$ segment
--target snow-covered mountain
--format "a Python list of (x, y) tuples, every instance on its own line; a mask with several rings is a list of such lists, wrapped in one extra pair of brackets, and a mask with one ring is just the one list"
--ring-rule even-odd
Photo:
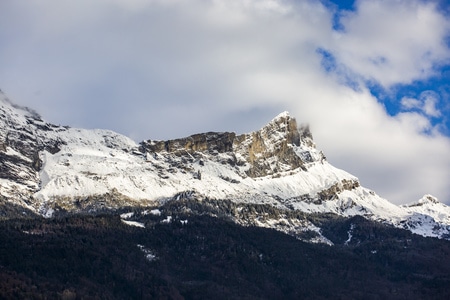
[(281, 113), (260, 130), (246, 134), (208, 132), (174, 140), (162, 141), (147, 140), (138, 144), (125, 136), (106, 130), (86, 130), (53, 125), (45, 121), (33, 110), (14, 105), (4, 94), (0, 94), (0, 201), (6, 217), (11, 210), (6, 207), (23, 208), (47, 217), (63, 212), (74, 213), (126, 207), (157, 207), (171, 200), (194, 199), (201, 201), (230, 201), (238, 206), (242, 204), (269, 205), (287, 213), (275, 219), (256, 217), (252, 224), (286, 231), (286, 227), (301, 231), (306, 228), (320, 232), (320, 228), (294, 217), (287, 217), (290, 212), (300, 211), (306, 213), (332, 213), (346, 217), (357, 215), (405, 229), (426, 236), (445, 238), (450, 237), (450, 208), (431, 196), (427, 196), (412, 205), (397, 206), (361, 186), (356, 177), (329, 164), (321, 151), (316, 148), (311, 133), (307, 127), (298, 128), (296, 120), (286, 112)]

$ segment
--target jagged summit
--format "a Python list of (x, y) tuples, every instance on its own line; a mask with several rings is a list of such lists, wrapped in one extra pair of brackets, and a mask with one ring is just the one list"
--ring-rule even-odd
[[(234, 132), (207, 132), (192, 135), (187, 137), (164, 141), (156, 140), (149, 140), (144, 142), (151, 150), (159, 152), (162, 151), (170, 152), (183, 151), (193, 152), (198, 151), (206, 151), (211, 152), (216, 151), (220, 153), (229, 152), (239, 148), (240, 144), (249, 134), (238, 135)], [(295, 118), (290, 117), (289, 112), (283, 112), (277, 116), (261, 129), (252, 133), (254, 135), (264, 136), (266, 139), (264, 143), (268, 145), (272, 142), (278, 143), (284, 140), (289, 144), (300, 146), (300, 133)]]
[(417, 201), (404, 205), (406, 207), (411, 207), (428, 205), (441, 204), (441, 202), (435, 197), (431, 195), (427, 194), (426, 196), (425, 194), (422, 198)]
[(290, 118), (290, 113), (288, 111), (284, 111), (280, 113), (271, 120), (270, 123), (278, 119), (283, 119)]
[[(308, 127), (298, 128), (295, 118), (291, 117), (288, 112), (282, 112), (261, 129), (251, 133), (238, 135), (233, 132), (210, 132), (192, 135), (185, 138), (163, 141), (148, 140), (141, 143), (141, 151), (155, 153), (172, 153), (181, 156), (186, 155), (213, 154), (229, 154), (231, 164), (249, 164), (250, 168), (245, 172), (249, 176), (255, 178), (274, 174), (280, 171), (286, 171), (300, 168), (305, 169), (305, 164), (325, 160), (324, 155), (316, 150)], [(298, 147), (306, 149), (299, 151)]]
[[(160, 141), (147, 140), (137, 144), (129, 138), (108, 130), (89, 130), (57, 126), (43, 120), (31, 110), (13, 105), (5, 96), (0, 94), (0, 212), (8, 216), (9, 207), (21, 208), (46, 216), (62, 213), (95, 212), (104, 209), (117, 209), (128, 206), (157, 206), (168, 201), (176, 201), (184, 198), (214, 201), (226, 200), (238, 204), (267, 205), (285, 211), (299, 211), (303, 213), (331, 213), (346, 217), (360, 215), (425, 235), (443, 237), (450, 235), (450, 210), (443, 204), (415, 206), (396, 206), (361, 186), (356, 177), (329, 164), (321, 151), (317, 149), (308, 126), (298, 126), (297, 121), (286, 112), (281, 113), (259, 130), (244, 134), (229, 132), (206, 132), (179, 139)], [(269, 220), (255, 216), (254, 225), (275, 228), (288, 232), (299, 232), (304, 224), (293, 219), (281, 221)]]

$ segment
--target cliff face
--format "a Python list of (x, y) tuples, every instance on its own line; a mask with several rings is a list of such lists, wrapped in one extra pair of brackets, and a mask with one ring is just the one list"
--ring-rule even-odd
[(260, 130), (252, 133), (239, 136), (234, 146), (237, 152), (244, 156), (246, 160), (251, 166), (247, 172), (248, 176), (255, 178), (275, 174), (281, 171), (288, 171), (301, 168), (305, 171), (304, 162), (294, 151), (294, 146), (302, 146), (306, 144), (301, 140), (301, 136), (295, 119), (290, 117), (288, 113), (282, 113), (265, 126)]
[(192, 154), (196, 152), (203, 152), (211, 154), (215, 152), (220, 153), (233, 152), (233, 143), (236, 137), (235, 133), (226, 132), (222, 133), (212, 132), (195, 134), (185, 138), (163, 141), (154, 141), (150, 140), (142, 143), (143, 149), (152, 152), (163, 152), (172, 153), (180, 155)]
[(4, 94), (0, 93), (0, 181), (0, 194), (4, 196), (17, 196), (23, 205), (30, 203), (33, 193), (38, 192), (40, 179), (38, 172), (43, 164), (39, 157), (39, 152), (45, 150), (55, 152), (57, 147), (56, 141), (48, 137), (45, 143), (42, 137), (43, 132), (50, 131), (57, 127), (44, 122), (37, 113), (29, 109), (16, 106), (9, 101)]
[[(295, 151), (295, 146), (306, 146), (311, 148), (315, 148), (312, 138), (308, 128), (298, 128), (296, 120), (290, 116), (286, 111), (276, 117), (267, 125), (260, 130), (247, 134), (236, 135), (235, 133), (227, 132), (220, 133), (212, 132), (192, 135), (188, 137), (179, 139), (164, 141), (153, 141), (151, 140), (141, 143), (141, 151), (147, 151), (151, 153), (169, 153), (181, 156), (192, 156), (201, 153), (209, 155), (227, 154), (232, 158), (228, 161), (233, 164), (249, 164), (249, 168), (246, 171), (246, 175), (252, 178), (262, 177), (275, 174), (282, 171), (288, 171), (300, 168), (305, 170), (304, 163), (313, 162), (312, 156), (305, 152), (302, 158)], [(325, 159), (322, 155), (321, 159)]]

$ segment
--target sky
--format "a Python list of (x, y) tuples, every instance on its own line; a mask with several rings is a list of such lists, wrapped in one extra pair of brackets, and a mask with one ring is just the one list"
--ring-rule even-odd
[(363, 185), (397, 205), (412, 202), (429, 193), (450, 205), (450, 6), (447, 1), (399, 0), (316, 1), (298, 0), (46, 0), (1, 0), (0, 6), (0, 89), (14, 102), (35, 109), (49, 122), (75, 127), (110, 129), (128, 136), (138, 142), (145, 139), (171, 139), (208, 131), (230, 131), (245, 133), (260, 129), (280, 112), (289, 111), (299, 124), (309, 124), (317, 146), (332, 164), (357, 176)]

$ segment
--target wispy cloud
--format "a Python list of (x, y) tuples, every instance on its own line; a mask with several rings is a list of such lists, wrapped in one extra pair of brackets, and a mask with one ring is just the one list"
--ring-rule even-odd
[(423, 91), (420, 95), (419, 99), (404, 97), (401, 100), (401, 104), (403, 109), (407, 111), (411, 110), (415, 110), (415, 109), (420, 111), (424, 114), (429, 117), (439, 117), (442, 115), (440, 111), (437, 107), (439, 100), (439, 96), (436, 92), (432, 91)]

